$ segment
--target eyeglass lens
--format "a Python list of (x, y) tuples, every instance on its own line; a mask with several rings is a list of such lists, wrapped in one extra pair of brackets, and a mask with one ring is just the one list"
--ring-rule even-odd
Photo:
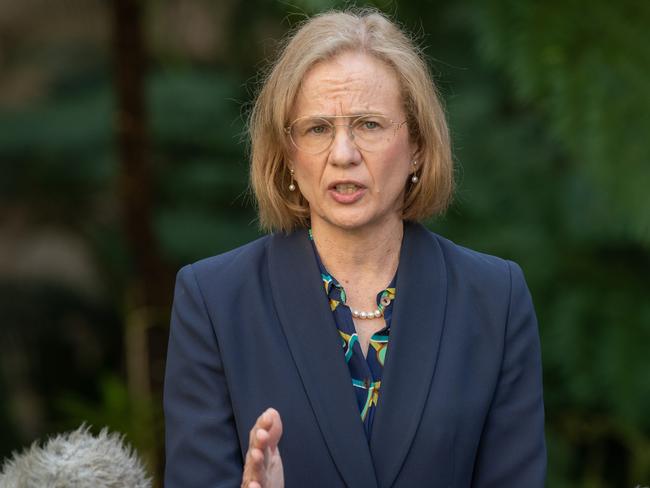
[(386, 147), (396, 133), (395, 123), (385, 117), (377, 115), (369, 115), (356, 118), (348, 124), (335, 124), (329, 119), (318, 117), (310, 117), (298, 119), (290, 126), (290, 136), (295, 146), (306, 152), (315, 154), (324, 151), (331, 145), (336, 133), (336, 126), (348, 126), (349, 134), (358, 147), (363, 150), (372, 151), (380, 150)]

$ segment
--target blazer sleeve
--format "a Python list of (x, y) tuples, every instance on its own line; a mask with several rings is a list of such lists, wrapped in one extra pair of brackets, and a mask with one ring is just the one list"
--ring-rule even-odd
[(242, 472), (242, 458), (227, 383), (216, 337), (191, 264), (181, 269), (177, 275), (172, 313), (164, 386), (164, 400), (166, 451), (165, 488), (193, 488), (240, 487)]
[(517, 264), (508, 261), (511, 282), (509, 307), (505, 333), (505, 342), (499, 379), (481, 437), (473, 475), (472, 488), (511, 488), (519, 487), (540, 488), (544, 487), (546, 472), (546, 453), (544, 433), (544, 411), (542, 391), (542, 374), (541, 355), (537, 323), (532, 301), (521, 270)]

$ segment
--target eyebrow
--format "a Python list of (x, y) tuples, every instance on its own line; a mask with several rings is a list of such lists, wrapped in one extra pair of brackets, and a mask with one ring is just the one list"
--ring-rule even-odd
[(387, 115), (382, 113), (378, 111), (371, 112), (357, 112), (349, 114), (341, 115), (331, 115), (321, 114), (307, 115), (298, 118), (319, 118), (328, 119), (333, 118), (331, 119), (344, 118), (356, 118), (364, 116), (369, 116), (373, 115), (382, 116), (386, 117)]

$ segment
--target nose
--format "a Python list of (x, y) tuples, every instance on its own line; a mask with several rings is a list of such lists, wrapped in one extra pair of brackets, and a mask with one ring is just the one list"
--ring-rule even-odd
[(330, 163), (339, 166), (346, 166), (359, 163), (361, 159), (361, 154), (353, 138), (352, 132), (349, 125), (345, 124), (337, 124), (335, 127), (335, 135), (331, 145), (328, 159)]

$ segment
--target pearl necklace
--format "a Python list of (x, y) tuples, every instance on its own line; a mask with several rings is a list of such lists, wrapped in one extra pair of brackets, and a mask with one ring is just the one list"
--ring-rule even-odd
[(373, 319), (382, 317), (384, 313), (384, 309), (391, 303), (391, 299), (387, 296), (381, 298), (379, 307), (374, 310), (369, 312), (357, 310), (350, 307), (351, 313), (354, 318), (365, 319)]

